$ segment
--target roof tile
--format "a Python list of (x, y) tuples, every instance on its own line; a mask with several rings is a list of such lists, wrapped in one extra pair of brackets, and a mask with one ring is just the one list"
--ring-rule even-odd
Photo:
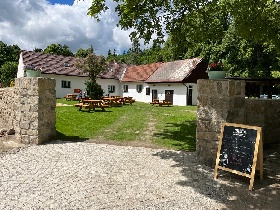
[[(80, 69), (75, 67), (75, 63), (76, 57), (58, 55), (46, 54), (40, 52), (26, 51), (22, 51), (22, 53), (23, 61), (24, 65), (28, 65), (37, 66), (42, 68), (42, 73), (45, 74), (52, 74), (72, 76), (78, 76), (87, 77), (88, 75), (89, 74), (85, 73)], [(120, 79), (121, 76), (123, 71), (127, 65), (126, 64), (108, 63), (107, 62), (108, 68), (108, 70), (104, 72), (99, 75), (100, 78), (109, 79)], [(64, 65), (67, 64), (69, 65)]]
[(147, 82), (180, 82), (182, 81), (191, 74), (191, 73), (202, 60), (201, 58), (192, 58), (194, 59), (189, 59), (181, 60), (170, 62), (165, 63), (158, 68), (146, 81)]
[(153, 64), (148, 64), (136, 66), (131, 66), (127, 67), (123, 78), (122, 79), (123, 82), (140, 81), (144, 81), (160, 67), (164, 63), (151, 63)]

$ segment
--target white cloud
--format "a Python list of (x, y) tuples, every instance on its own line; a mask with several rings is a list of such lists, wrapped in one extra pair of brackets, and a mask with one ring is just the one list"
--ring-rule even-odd
[(131, 43), (129, 37), (129, 32), (120, 30), (116, 25), (118, 19), (117, 15), (114, 11), (114, 4), (112, 0), (110, 0), (109, 5), (112, 9), (106, 12), (101, 18), (100, 23), (86, 14), (92, 0), (78, 1), (76, 0), (72, 6), (68, 5), (62, 5), (58, 4), (52, 5), (46, 0), (20, 0), (6, 1), (0, 0), (0, 40), (9, 45), (16, 44), (23, 50), (33, 50), (35, 47), (44, 49), (51, 44), (60, 44), (69, 46), (72, 52), (76, 52), (80, 48), (84, 49), (93, 46), (97, 54), (102, 54), (106, 56), (109, 49), (116, 49), (118, 53), (131, 47)]

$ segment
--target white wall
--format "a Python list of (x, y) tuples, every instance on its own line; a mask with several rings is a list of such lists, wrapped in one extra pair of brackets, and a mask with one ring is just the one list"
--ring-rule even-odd
[[(165, 98), (165, 90), (174, 90), (173, 101), (173, 105), (184, 106), (186, 106), (187, 102), (187, 87), (189, 87), (189, 85), (192, 85), (193, 92), (192, 99), (192, 105), (196, 105), (197, 103), (197, 84), (193, 83), (181, 84), (183, 83), (165, 83), (149, 84), (141, 82), (121, 82), (122, 86), (124, 85), (128, 85), (128, 92), (123, 94), (124, 97), (130, 96), (134, 98), (137, 101), (149, 103), (152, 102), (152, 90), (155, 89), (157, 90), (159, 100), (164, 100)], [(136, 86), (137, 84), (141, 84), (143, 85), (143, 89), (141, 93), (136, 92)], [(146, 88), (150, 86), (150, 95), (146, 95)]]
[[(142, 102), (146, 102), (151, 101), (151, 95), (146, 96), (146, 88), (144, 87), (148, 86), (143, 82), (122, 82), (121, 85), (121, 89), (123, 89), (123, 85), (128, 85), (128, 92), (124, 92), (122, 93), (123, 97), (132, 97), (137, 101)], [(138, 93), (136, 89), (137, 84), (138, 85), (143, 85), (143, 88), (141, 93)]]
[(108, 94), (108, 85), (114, 85), (115, 87), (115, 91), (114, 93), (110, 93), (110, 96), (122, 96), (122, 88), (121, 84), (118, 80), (112, 79), (102, 79), (98, 78), (97, 81), (98, 84), (101, 85), (101, 86), (103, 90), (106, 95)]
[[(47, 78), (54, 78), (56, 81), (56, 97), (61, 98), (68, 94), (74, 93), (74, 89), (80, 89), (83, 91), (85, 91), (86, 87), (85, 82), (88, 78), (88, 77), (68, 76), (63, 75), (47, 74), (42, 74), (42, 77)], [(65, 81), (71, 81), (71, 88), (62, 88), (61, 86), (62, 80)]]
[(23, 62), (22, 53), (20, 53), (19, 61), (18, 65), (17, 78), (24, 77), (24, 66)]
[[(137, 101), (144, 102), (148, 103), (152, 101), (152, 90), (156, 89), (158, 93), (158, 100), (165, 100), (165, 90), (174, 90), (173, 101), (173, 105), (185, 106), (187, 103), (187, 86), (192, 85), (193, 92), (192, 101), (192, 105), (197, 105), (197, 84), (193, 83), (181, 84), (183, 83), (163, 83), (149, 84), (142, 82), (119, 82), (118, 80), (110, 79), (102, 79), (98, 78), (96, 83), (100, 84), (105, 94), (108, 94), (108, 85), (115, 85), (115, 92), (110, 94), (110, 96), (118, 96), (129, 97), (127, 96), (133, 97)], [(81, 89), (85, 92), (86, 87), (84, 83), (89, 77), (67, 76), (63, 75), (47, 74), (43, 74), (40, 76), (47, 78), (54, 78), (56, 81), (56, 97), (61, 98), (68, 94), (74, 93), (74, 89)], [(22, 59), (22, 55), (20, 53), (17, 76), (18, 78), (24, 76), (24, 72)], [(71, 81), (71, 88), (61, 88), (61, 80), (67, 81)], [(141, 93), (138, 93), (136, 89), (136, 85), (143, 85), (143, 89)], [(123, 85), (128, 85), (128, 93), (123, 93)], [(150, 95), (146, 95), (146, 88), (150, 86)]]

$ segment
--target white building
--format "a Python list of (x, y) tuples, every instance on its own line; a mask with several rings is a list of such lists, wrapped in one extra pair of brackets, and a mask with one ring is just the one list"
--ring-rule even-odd
[[(128, 66), (124, 64), (108, 63), (108, 69), (97, 77), (97, 82), (103, 89), (105, 94), (110, 94), (110, 96), (129, 96), (141, 102), (152, 102), (153, 98), (161, 100), (168, 99), (175, 105), (197, 105), (197, 87), (197, 79), (207, 79), (208, 77), (206, 72), (207, 64), (203, 59), (197, 58), (163, 63), (157, 63), (135, 66)], [(89, 79), (86, 73), (75, 67), (75, 58), (70, 56), (52, 55), (39, 52), (26, 51), (22, 51), (20, 55), (18, 67), (17, 77), (25, 77), (24, 66), (27, 65), (37, 66), (42, 68), (42, 77), (53, 78), (56, 80), (56, 94), (57, 98), (62, 98), (66, 95), (72, 93), (78, 93), (81, 89), (83, 92), (86, 88), (85, 82)]]

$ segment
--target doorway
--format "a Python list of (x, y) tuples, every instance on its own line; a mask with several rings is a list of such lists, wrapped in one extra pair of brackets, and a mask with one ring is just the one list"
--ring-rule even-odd
[(158, 94), (156, 89), (152, 89), (152, 101), (156, 99), (158, 99)]
[(187, 105), (193, 105), (192, 102), (193, 88), (192, 84), (191, 86), (190, 84), (187, 90)]
[(174, 90), (165, 90), (165, 100), (169, 100), (171, 103), (172, 104), (173, 104), (173, 100)]

